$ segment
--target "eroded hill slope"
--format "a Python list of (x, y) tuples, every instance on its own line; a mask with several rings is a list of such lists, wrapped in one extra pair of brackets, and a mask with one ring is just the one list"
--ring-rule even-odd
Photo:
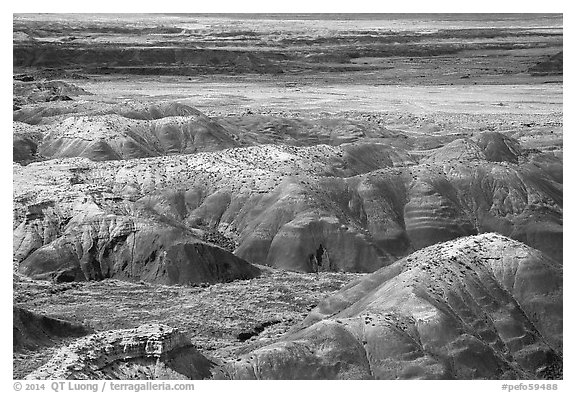
[(57, 160), (15, 167), (16, 203), (15, 257), (23, 261), (38, 247), (50, 245), (78, 220), (67, 221), (90, 208), (97, 212), (131, 217), (202, 236), (211, 236), (246, 261), (299, 271), (335, 270), (371, 272), (415, 250), (460, 236), (495, 231), (522, 241), (560, 261), (562, 253), (562, 188), (561, 161), (552, 155), (532, 150), (524, 152), (515, 140), (497, 133), (484, 133), (473, 139), (457, 140), (417, 160), (406, 150), (381, 143), (359, 142), (337, 146), (318, 145), (305, 147), (264, 145), (195, 154), (100, 162), (75, 159)]
[(247, 353), (216, 372), (217, 378), (250, 379), (514, 379), (562, 378), (562, 266), (527, 246), (496, 234), (484, 234), (464, 238), (428, 247), (347, 286), (320, 304), (294, 331), (275, 343)]

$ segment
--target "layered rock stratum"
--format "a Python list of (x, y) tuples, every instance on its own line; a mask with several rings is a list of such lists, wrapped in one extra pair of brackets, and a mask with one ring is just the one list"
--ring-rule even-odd
[(176, 329), (160, 324), (142, 325), (135, 329), (120, 330), (97, 333), (78, 340), (68, 346), (59, 349), (52, 359), (35, 371), (26, 376), (26, 379), (42, 380), (47, 379), (203, 379), (210, 375), (211, 361), (200, 354), (193, 346), (188, 338)]

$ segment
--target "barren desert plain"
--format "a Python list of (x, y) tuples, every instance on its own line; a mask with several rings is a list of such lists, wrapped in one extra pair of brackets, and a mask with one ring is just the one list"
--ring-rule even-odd
[(563, 379), (563, 22), (561, 14), (13, 14), (13, 378), (25, 379)]

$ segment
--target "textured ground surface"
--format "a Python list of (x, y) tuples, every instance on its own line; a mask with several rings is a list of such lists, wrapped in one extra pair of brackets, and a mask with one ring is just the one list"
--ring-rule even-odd
[[(563, 190), (563, 33), (560, 15), (454, 16), (382, 18), (357, 15), (353, 19), (261, 16), (132, 16), (120, 21), (105, 15), (18, 15), (14, 16), (13, 160), (14, 304), (35, 314), (15, 310), (15, 334), (29, 344), (14, 348), (14, 377), (23, 377), (55, 357), (42, 372), (58, 374), (58, 357), (95, 352), (83, 339), (52, 334), (52, 325), (79, 326), (98, 332), (100, 342), (156, 333), (119, 332), (148, 324), (164, 324), (181, 332), (183, 341), (220, 366), (209, 371), (226, 378), (559, 378), (561, 365)], [(100, 364), (110, 376), (133, 378), (192, 376), (192, 371), (165, 357), (153, 371), (136, 350)], [(499, 232), (534, 248), (493, 235), (436, 243), (489, 231)], [(84, 378), (105, 377), (90, 370), (98, 356), (87, 358)], [(208, 376), (203, 362), (198, 377)]]

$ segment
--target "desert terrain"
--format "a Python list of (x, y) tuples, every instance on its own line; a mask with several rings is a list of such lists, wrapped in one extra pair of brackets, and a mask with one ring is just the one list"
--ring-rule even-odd
[(25, 379), (562, 379), (563, 359), (563, 15), (553, 14), (109, 14), (13, 14), (13, 377)]

